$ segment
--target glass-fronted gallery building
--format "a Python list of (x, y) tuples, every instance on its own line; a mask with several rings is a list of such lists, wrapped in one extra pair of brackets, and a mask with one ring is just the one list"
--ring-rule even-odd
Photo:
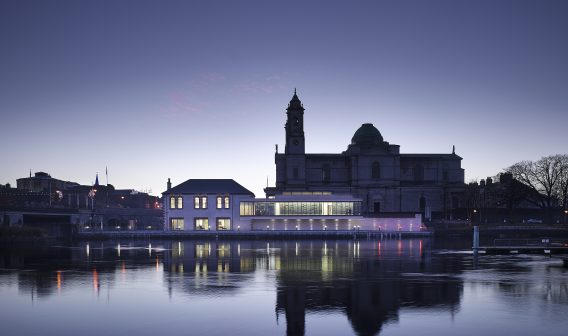
[(294, 230), (373, 230), (396, 231), (419, 231), (421, 226), (421, 215), (398, 216), (394, 218), (365, 218), (361, 212), (362, 200), (343, 194), (334, 194), (327, 192), (302, 192), (282, 194), (272, 198), (256, 199), (254, 194), (233, 180), (201, 180), (191, 179), (163, 193), (164, 207), (164, 230), (169, 231), (242, 231), (277, 230), (281, 231)]

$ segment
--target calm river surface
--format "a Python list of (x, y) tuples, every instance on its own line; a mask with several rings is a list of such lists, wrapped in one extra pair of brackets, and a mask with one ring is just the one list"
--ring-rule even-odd
[(352, 335), (554, 335), (565, 335), (568, 329), (568, 270), (563, 268), (560, 260), (543, 256), (482, 256), (477, 259), (458, 248), (442, 249), (429, 239), (402, 240), (264, 241), (96, 241), (75, 243), (71, 245), (0, 245), (0, 335)]

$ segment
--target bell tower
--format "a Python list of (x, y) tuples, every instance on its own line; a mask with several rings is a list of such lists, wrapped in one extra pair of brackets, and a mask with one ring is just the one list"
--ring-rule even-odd
[(305, 154), (305, 141), (303, 123), (304, 108), (296, 93), (296, 88), (294, 94), (287, 108), (287, 119), (285, 127), (286, 137), (285, 154)]

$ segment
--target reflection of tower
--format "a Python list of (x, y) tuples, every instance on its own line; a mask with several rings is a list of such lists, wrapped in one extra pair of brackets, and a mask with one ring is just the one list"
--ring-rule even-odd
[(283, 299), (287, 326), (286, 333), (288, 335), (304, 335), (305, 329), (305, 314), (306, 308), (305, 303), (306, 297), (305, 288), (302, 286), (290, 286), (284, 291), (279, 291), (278, 295)]
[(345, 303), (347, 316), (357, 334), (363, 336), (378, 335), (384, 323), (393, 320), (397, 320), (399, 305), (397, 294), (401, 292), (397, 281), (387, 280), (381, 282), (379, 286), (370, 282), (362, 281), (358, 283), (353, 283), (349, 289), (348, 299)]

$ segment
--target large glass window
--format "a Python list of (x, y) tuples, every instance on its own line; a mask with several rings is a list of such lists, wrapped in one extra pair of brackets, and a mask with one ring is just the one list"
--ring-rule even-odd
[(241, 202), (240, 205), (240, 215), (243, 216), (253, 216), (254, 214), (254, 202)]
[(230, 218), (217, 218), (217, 225), (216, 229), (219, 230), (231, 230), (231, 222)]
[(333, 202), (240, 202), (240, 216), (321, 216), (342, 215), (346, 216), (353, 215), (361, 215), (361, 202), (354, 201), (340, 202), (335, 201)]
[(184, 230), (184, 219), (182, 218), (170, 218), (170, 226), (171, 230)]
[(195, 230), (209, 230), (209, 227), (208, 218), (195, 218)]

